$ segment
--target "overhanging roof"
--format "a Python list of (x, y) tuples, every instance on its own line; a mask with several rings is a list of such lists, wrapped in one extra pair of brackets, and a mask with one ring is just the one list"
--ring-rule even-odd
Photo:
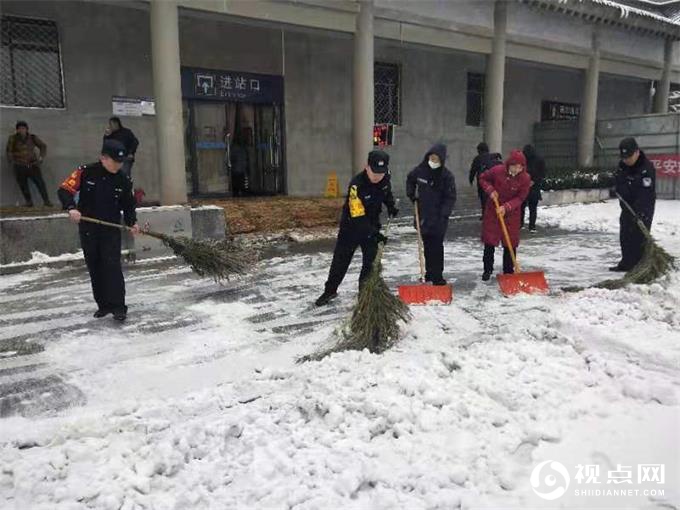
[(665, 1), (635, 0), (518, 0), (520, 3), (560, 14), (574, 16), (582, 19), (587, 22), (596, 23), (632, 30), (650, 35), (668, 37), (680, 41), (680, 0)]

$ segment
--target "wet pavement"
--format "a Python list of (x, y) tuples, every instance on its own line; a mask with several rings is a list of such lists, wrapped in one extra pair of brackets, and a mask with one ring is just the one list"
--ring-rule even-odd
[[(323, 325), (340, 323), (350, 312), (355, 294), (360, 261), (358, 253), (340, 290), (342, 296), (331, 306), (319, 309), (311, 304), (323, 288), (335, 240), (321, 240), (304, 243), (292, 243), (270, 247), (253, 275), (221, 285), (199, 279), (175, 260), (127, 266), (125, 271), (129, 311), (125, 324), (91, 317), (95, 309), (86, 270), (82, 267), (44, 268), (0, 278), (0, 416), (46, 416), (97, 400), (115, 399), (118, 391), (135, 391), (135, 382), (126, 376), (146, 366), (160, 374), (154, 390), (163, 385), (177, 367), (195, 369), (198, 379), (197, 386), (219, 383), (220, 375), (210, 371), (216, 364), (260, 354), (311, 333)], [(618, 248), (616, 235), (543, 230), (533, 235), (523, 230), (519, 256), (525, 270), (545, 270), (551, 288), (592, 283), (609, 277), (605, 268), (616, 259)], [(455, 304), (482, 319), (485, 302), (500, 299), (493, 280), (487, 284), (480, 282), (482, 245), (479, 241), (480, 219), (476, 217), (451, 222), (445, 250), (446, 276), (454, 286)], [(391, 230), (384, 260), (384, 276), (390, 288), (416, 280), (418, 272), (416, 236), (409, 219), (401, 219)], [(222, 315), (220, 304), (233, 303), (235, 312), (230, 318)], [(233, 327), (233, 337), (220, 341), (220, 333)], [(192, 388), (178, 388), (178, 393)], [(501, 265), (497, 254), (496, 267)]]

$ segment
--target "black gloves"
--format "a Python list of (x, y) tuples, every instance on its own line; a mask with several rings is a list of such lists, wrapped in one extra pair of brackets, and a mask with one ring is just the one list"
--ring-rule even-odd
[(399, 212), (399, 209), (393, 206), (394, 207), (388, 208), (388, 213), (389, 217), (393, 218), (397, 216)]
[(386, 244), (387, 242), (387, 237), (382, 234), (382, 233), (379, 232), (375, 234), (375, 237), (378, 243)]

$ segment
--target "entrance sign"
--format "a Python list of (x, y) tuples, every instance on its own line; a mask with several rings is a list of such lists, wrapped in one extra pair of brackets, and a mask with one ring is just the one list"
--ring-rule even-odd
[(222, 70), (214, 70), (198, 68), (182, 67), (181, 72), (182, 96), (186, 99), (208, 100), (215, 101), (275, 104), (283, 104), (283, 80), (281, 76), (257, 74)]

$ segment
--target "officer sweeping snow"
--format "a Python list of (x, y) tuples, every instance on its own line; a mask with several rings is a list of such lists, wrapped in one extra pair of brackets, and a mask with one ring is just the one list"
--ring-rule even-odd
[(376, 150), (369, 153), (368, 162), (363, 171), (351, 180), (342, 213), (334, 254), (324, 292), (315, 302), (316, 306), (322, 306), (337, 297), (337, 290), (345, 276), (357, 247), (361, 247), (363, 263), (359, 279), (360, 284), (370, 273), (377, 251), (379, 241), (387, 241), (380, 232), (380, 214), (384, 203), (387, 207), (388, 213), (392, 218), (398, 214), (391, 188), (390, 176), (388, 172), (389, 155), (382, 151)]
[[(646, 158), (644, 152), (640, 150), (635, 139), (631, 137), (621, 140), (619, 147), (621, 159), (618, 170), (615, 175), (615, 185), (617, 193), (629, 204), (646, 227), (650, 231), (654, 214), (656, 197), (655, 185), (656, 181), (656, 173), (654, 165)], [(638, 226), (635, 218), (621, 202), (620, 227), (620, 241), (622, 257), (618, 264), (608, 269), (612, 271), (619, 271), (626, 272), (632, 269), (641, 259), (646, 240), (644, 235)]]
[[(58, 194), (64, 209), (68, 210), (70, 219), (79, 225), (80, 240), (91, 281), (94, 298), (98, 307), (93, 317), (100, 318), (112, 313), (115, 320), (125, 321), (127, 310), (125, 303), (125, 287), (121, 264), (121, 233), (118, 229), (96, 224), (81, 222), (81, 215), (118, 224), (122, 209), (125, 224), (133, 228), (133, 233), (139, 233), (131, 178), (121, 171), (127, 155), (126, 147), (117, 140), (104, 140), (99, 162), (80, 166), (61, 184)], [(76, 206), (75, 195), (79, 191), (79, 199)]]

